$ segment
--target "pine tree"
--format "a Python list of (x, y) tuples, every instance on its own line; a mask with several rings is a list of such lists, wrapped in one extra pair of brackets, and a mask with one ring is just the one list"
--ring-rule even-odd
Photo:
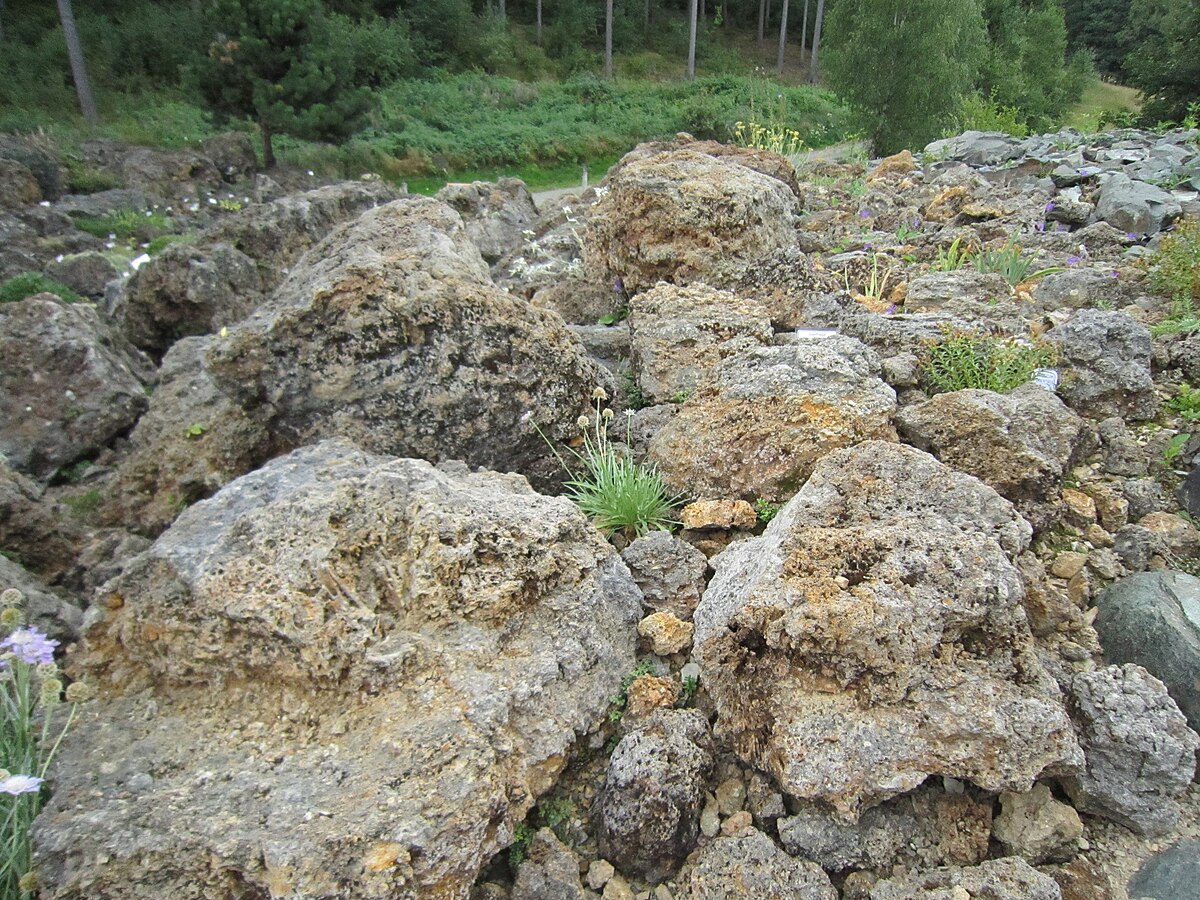
[(353, 60), (334, 52), (329, 27), (320, 0), (217, 0), (212, 15), (213, 32), (218, 36), (194, 74), (203, 100), (218, 120), (244, 116), (254, 119), (262, 134), (265, 167), (270, 168), (275, 164), (272, 136), (282, 133), (317, 140), (335, 140), (349, 136), (358, 127), (371, 104), (368, 90), (353, 86)]
[(978, 0), (840, 0), (830, 8), (825, 69), (830, 84), (855, 107), (870, 117), (877, 152), (891, 153), (905, 147), (917, 148), (937, 137), (956, 114), (963, 96), (971, 91), (978, 60), (985, 41), (984, 24)]
[(1151, 122), (1162, 120), (1179, 121), (1189, 114), (1200, 101), (1200, 0), (1133, 0), (1126, 34), (1135, 48), (1125, 59), (1125, 69), (1129, 75), (1129, 83), (1143, 94), (1143, 116)]

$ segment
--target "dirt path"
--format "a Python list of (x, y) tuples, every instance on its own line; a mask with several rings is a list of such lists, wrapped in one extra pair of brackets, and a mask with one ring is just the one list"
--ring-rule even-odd
[[(790, 157), (794, 165), (800, 168), (806, 163), (820, 161), (844, 161), (869, 152), (869, 145), (865, 140), (848, 141), (809, 151)], [(536, 192), (532, 194), (536, 206), (540, 209), (547, 203), (554, 203), (569, 195), (580, 193), (585, 188), (581, 185)], [(594, 184), (601, 179), (596, 178)]]

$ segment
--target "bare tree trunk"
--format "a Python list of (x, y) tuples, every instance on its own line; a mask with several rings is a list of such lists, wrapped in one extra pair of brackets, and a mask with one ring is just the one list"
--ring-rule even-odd
[(766, 0), (759, 0), (758, 21), (757, 41), (760, 48), (764, 43), (765, 14), (766, 8)]
[(607, 0), (606, 5), (605, 46), (604, 78), (610, 80), (613, 78), (612, 33), (613, 29), (613, 14), (614, 0)]
[(817, 6), (815, 16), (815, 22), (811, 56), (810, 75), (810, 82), (816, 85), (818, 77), (818, 58), (822, 29), (825, 0), (817, 0)]
[(804, 53), (807, 39), (808, 27), (809, 0), (805, 0), (803, 18), (800, 48), (801, 58), (801, 62), (803, 65)]
[(777, 73), (782, 74), (784, 69), (786, 40), (786, 34), (789, 4), (789, 0), (784, 0), (781, 15), (777, 61)]
[(74, 81), (83, 116), (89, 124), (96, 124), (99, 120), (86, 70), (83, 53), (76, 27), (70, 0), (58, 0), (59, 11)]
[(537, 0), (536, 7), (536, 42), (539, 47), (542, 46), (543, 38), (542, 0)]
[(259, 124), (263, 142), (264, 152), (264, 169), (273, 169), (276, 164), (276, 160), (273, 149), (273, 133), (271, 127), (265, 122), (260, 119)]
[(695, 77), (695, 59), (697, 28), (698, 0), (690, 0), (689, 7), (689, 41), (687, 67), (686, 76), (687, 80), (693, 80)]

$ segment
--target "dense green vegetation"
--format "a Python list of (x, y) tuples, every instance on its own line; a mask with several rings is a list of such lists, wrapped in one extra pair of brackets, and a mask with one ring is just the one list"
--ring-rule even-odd
[[(614, 80), (604, 80), (605, 3), (600, 0), (153, 0), (97, 0), (77, 6), (76, 17), (102, 119), (97, 127), (82, 123), (55, 5), (33, 0), (5, 0), (0, 18), (0, 131), (43, 130), (65, 150), (88, 136), (104, 136), (164, 146), (188, 146), (226, 126), (252, 133), (261, 153), (291, 164), (352, 176), (371, 169), (397, 179), (435, 178), (446, 172), (509, 170), (576, 172), (579, 163), (609, 159), (637, 142), (682, 131), (729, 140), (738, 121), (795, 129), (809, 146), (831, 143), (857, 131), (875, 137), (879, 151), (919, 145), (944, 133), (971, 127), (999, 127), (1018, 133), (1059, 124), (1088, 82), (1092, 57), (1104, 71), (1126, 76), (1148, 95), (1153, 116), (1182, 117), (1194, 85), (1196, 5), (1169, 0), (1137, 0), (1116, 38), (1110, 26), (1121, 11), (1109, 0), (877, 0), (826, 0), (819, 69), (810, 71), (818, 4), (792, 0), (783, 64), (776, 74), (777, 31), (783, 4), (750, 0), (701, 3), (695, 49), (699, 79), (683, 80), (690, 39), (686, 0), (615, 0), (613, 7)], [(840, 96), (808, 85), (810, 74), (835, 88)]]

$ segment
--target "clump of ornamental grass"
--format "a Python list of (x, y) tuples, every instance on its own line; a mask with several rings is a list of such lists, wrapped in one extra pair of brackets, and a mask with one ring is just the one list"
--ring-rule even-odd
[[(75, 719), (79, 705), (89, 692), (81, 682), (65, 689), (53, 656), (58, 643), (34, 627), (25, 627), (19, 607), (24, 597), (14, 588), (0, 593), (0, 633), (5, 634), (0, 643), (0, 823), (0, 898), (30, 898), (37, 888), (32, 863), (29, 829), (48, 794), (45, 779), (61, 741)], [(65, 722), (58, 725), (64, 694), (70, 708)]]
[(667, 530), (677, 523), (672, 517), (675, 506), (680, 498), (669, 490), (660, 472), (654, 467), (636, 462), (614, 444), (608, 433), (614, 411), (602, 405), (609, 398), (601, 387), (593, 392), (595, 417), (581, 416), (577, 423), (583, 438), (582, 449), (568, 448), (577, 465), (571, 466), (547, 440), (568, 475), (565, 494), (607, 535), (619, 532), (629, 538), (642, 536), (653, 530)]

